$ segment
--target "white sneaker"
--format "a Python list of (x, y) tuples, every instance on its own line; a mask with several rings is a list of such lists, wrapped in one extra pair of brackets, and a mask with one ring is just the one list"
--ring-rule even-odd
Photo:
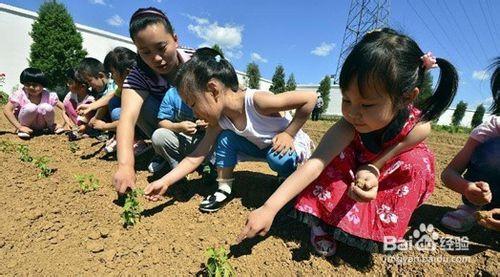
[(116, 139), (112, 138), (107, 142), (105, 148), (104, 146), (104, 151), (109, 154), (112, 153), (116, 152), (117, 148), (117, 143)]
[(148, 171), (151, 173), (155, 173), (160, 171), (166, 164), (167, 163), (165, 159), (164, 159), (160, 156), (155, 156), (152, 160), (148, 166)]
[(18, 131), (17, 134), (19, 138), (23, 139), (27, 139), (31, 137), (30, 134), (24, 132)]

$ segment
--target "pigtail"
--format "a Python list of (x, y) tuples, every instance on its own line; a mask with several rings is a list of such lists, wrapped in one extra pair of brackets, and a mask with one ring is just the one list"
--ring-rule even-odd
[(490, 69), (493, 70), (493, 71), (490, 83), (492, 92), (492, 104), (490, 108), (491, 112), (496, 115), (500, 115), (500, 57), (495, 57), (494, 62), (490, 65)]
[(457, 90), (458, 84), (458, 75), (456, 70), (454, 66), (445, 59), (437, 58), (436, 62), (440, 69), (440, 73), (437, 87), (435, 91), (432, 96), (427, 99), (421, 106), (422, 115), (421, 117), (421, 121), (431, 121), (438, 118), (449, 106), (453, 100), (455, 96)]

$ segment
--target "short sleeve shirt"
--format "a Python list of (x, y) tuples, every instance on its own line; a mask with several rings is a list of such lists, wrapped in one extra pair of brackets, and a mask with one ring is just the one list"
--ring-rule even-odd
[(492, 115), (490, 119), (487, 121), (483, 123), (478, 126), (471, 132), (470, 137), (479, 142), (482, 143), (492, 138), (500, 136), (500, 116)]

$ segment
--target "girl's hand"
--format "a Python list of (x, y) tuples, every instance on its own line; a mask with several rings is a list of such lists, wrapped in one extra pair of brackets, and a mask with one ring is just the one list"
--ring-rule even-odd
[(26, 126), (22, 126), (18, 129), (21, 133), (22, 132), (29, 134), (32, 134), (33, 132), (34, 131), (30, 128)]
[(347, 195), (353, 200), (359, 202), (369, 202), (377, 198), (378, 187), (378, 183), (376, 186), (370, 187), (366, 186), (366, 185), (362, 188), (359, 183), (352, 182), (350, 187), (349, 187), (347, 191)]
[(92, 119), (89, 125), (94, 128), (98, 130), (102, 130), (106, 128), (107, 124), (107, 123), (101, 120), (97, 119)]
[(145, 195), (145, 198), (149, 200), (150, 201), (155, 201), (155, 202), (163, 199), (163, 196), (167, 190), (169, 186), (168, 183), (166, 184), (159, 179), (151, 183), (146, 187), (144, 191)]
[(265, 204), (259, 208), (251, 212), (248, 217), (246, 224), (242, 231), (237, 238), (237, 243), (241, 243), (244, 239), (251, 238), (257, 235), (263, 236), (267, 234), (271, 226), (275, 216), (275, 212), (271, 211)]
[(89, 114), (89, 113), (93, 111), (91, 104), (81, 104), (77, 109), (77, 111), (78, 115), (83, 116), (85, 116)]
[(356, 171), (355, 180), (355, 184), (356, 184), (361, 188), (366, 191), (378, 186), (378, 178), (379, 172), (375, 170), (373, 165), (364, 165), (360, 167), (359, 167), (357, 173)]
[(113, 183), (118, 194), (121, 195), (125, 194), (127, 191), (133, 189), (136, 181), (136, 176), (133, 167), (125, 167), (121, 166), (115, 174), (113, 178)]
[(498, 220), (494, 218), (494, 215), (500, 215), (500, 209), (498, 208), (490, 210), (489, 212), (489, 216), (486, 218), (482, 218), (477, 222), (482, 226), (495, 231), (500, 232), (500, 220)]
[(199, 119), (195, 122), (196, 124), (198, 129), (206, 129), (208, 127), (208, 123), (206, 121)]
[(492, 198), (492, 194), (488, 183), (481, 181), (477, 181), (479, 182), (471, 182), (468, 186), (464, 192), (464, 196), (473, 204), (478, 206), (482, 206), (487, 204), (491, 202)]
[(182, 121), (181, 123), (180, 121), (181, 128), (181, 132), (188, 135), (193, 135), (196, 133), (197, 129), (196, 130), (197, 125), (196, 123), (189, 121)]
[(272, 148), (274, 152), (279, 154), (283, 156), (294, 151), (294, 146), (293, 141), (294, 143), (294, 138), (289, 134), (285, 132), (281, 132), (274, 137), (272, 141), (273, 142), (273, 146)]

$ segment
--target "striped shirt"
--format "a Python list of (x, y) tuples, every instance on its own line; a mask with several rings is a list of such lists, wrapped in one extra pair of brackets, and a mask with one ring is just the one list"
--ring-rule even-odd
[[(137, 66), (134, 66), (124, 81), (123, 88), (126, 89), (132, 89), (138, 91), (143, 91), (156, 98), (161, 101), (163, 97), (168, 90), (171, 86), (166, 79), (159, 75), (155, 76), (158, 78), (156, 81), (151, 78), (141, 69)], [(181, 63), (184, 63), (190, 59), (192, 54), (187, 52), (182, 49), (177, 49), (178, 57)]]

